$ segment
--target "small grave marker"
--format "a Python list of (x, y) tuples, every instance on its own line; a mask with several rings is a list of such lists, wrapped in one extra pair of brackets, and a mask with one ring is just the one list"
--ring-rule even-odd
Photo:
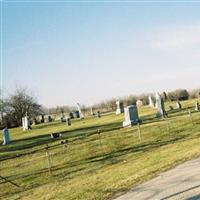
[(10, 143), (10, 135), (7, 127), (5, 127), (2, 132), (3, 136), (3, 145), (6, 145)]
[(116, 114), (117, 115), (123, 113), (124, 113), (124, 107), (123, 103), (118, 100), (116, 102), (117, 107)]
[(45, 148), (46, 152), (46, 154), (48, 165), (48, 169), (50, 176), (52, 173), (52, 169), (50, 168), (52, 168), (50, 155), (48, 149), (49, 151), (49, 147), (48, 144)]

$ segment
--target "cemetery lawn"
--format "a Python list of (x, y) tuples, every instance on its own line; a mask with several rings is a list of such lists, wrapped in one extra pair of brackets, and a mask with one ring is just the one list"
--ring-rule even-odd
[[(115, 113), (106, 113), (99, 119), (92, 117), (88, 117), (83, 120), (72, 119), (72, 126), (69, 127), (59, 121), (33, 126), (33, 131), (22, 131), (22, 128), (16, 128), (10, 129), (10, 134), (12, 139), (12, 143), (6, 146), (0, 145), (0, 199), (28, 199), (32, 200), (49, 199), (70, 200), (74, 199), (81, 200), (96, 200), (111, 199), (115, 196), (126, 191), (134, 186), (146, 181), (171, 168), (187, 160), (200, 156), (200, 112), (194, 112), (194, 104), (195, 100), (181, 102), (184, 109), (168, 111), (169, 117), (165, 120), (155, 118), (155, 110), (147, 106), (139, 107), (139, 114), (144, 123), (140, 126), (141, 132), (141, 141), (138, 136), (139, 131), (137, 126), (130, 128), (122, 128), (122, 123), (124, 119), (124, 115), (115, 115)], [(49, 173), (45, 147), (47, 143), (50, 147), (49, 150), (52, 167), (52, 173), (50, 177)], [(53, 132), (62, 132), (62, 139), (51, 139), (49, 134)], [(60, 140), (68, 139), (69, 143), (67, 148), (60, 144)], [(188, 107), (191, 107), (192, 115), (192, 120), (188, 115)], [(176, 106), (173, 102), (166, 105), (167, 111), (169, 105)], [(101, 132), (100, 137), (97, 132), (98, 128)], [(3, 178), (11, 182), (7, 182)]]

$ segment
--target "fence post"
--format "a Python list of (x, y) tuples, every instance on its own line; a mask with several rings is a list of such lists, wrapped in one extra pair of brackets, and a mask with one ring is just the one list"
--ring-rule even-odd
[(189, 108), (188, 113), (192, 124), (194, 125), (194, 123), (191, 111)]
[(141, 132), (140, 123), (138, 121), (138, 127), (137, 125), (138, 129), (138, 133), (139, 139), (141, 142)]
[(101, 132), (99, 128), (97, 131), (100, 147), (101, 145), (102, 153), (104, 152), (104, 151), (101, 139)]
[(48, 165), (48, 169), (50, 176), (52, 173), (52, 169), (50, 168), (52, 168), (50, 156), (48, 149), (49, 149), (49, 148), (48, 144), (45, 148), (46, 152), (46, 154)]

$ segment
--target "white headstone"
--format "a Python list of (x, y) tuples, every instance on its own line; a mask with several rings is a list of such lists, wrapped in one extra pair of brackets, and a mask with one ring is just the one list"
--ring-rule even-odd
[(161, 96), (160, 96), (157, 92), (155, 96), (156, 100), (156, 104), (157, 112), (156, 116), (159, 117), (165, 117), (166, 113), (165, 114), (164, 102)]
[(93, 115), (95, 115), (92, 107), (91, 108), (91, 115), (95, 116)]
[(10, 138), (8, 128), (7, 127), (3, 129), (3, 145), (9, 144), (10, 142)]
[(195, 104), (195, 111), (199, 111), (200, 109), (199, 103), (198, 100)]
[(143, 106), (143, 102), (141, 100), (137, 100), (136, 103), (136, 104), (138, 107)]
[(22, 124), (24, 132), (26, 130), (28, 130), (28, 124), (29, 126), (28, 117), (26, 116), (22, 118)]
[(154, 103), (151, 96), (149, 96), (149, 106), (154, 107)]
[(118, 100), (116, 102), (117, 107), (116, 114), (119, 114), (124, 113), (124, 108), (123, 103)]
[(123, 123), (123, 127), (126, 127), (136, 125), (139, 121), (139, 119), (137, 107), (138, 106), (132, 105), (125, 108), (125, 121)]
[(79, 103), (77, 103), (77, 106), (80, 118), (83, 119), (84, 119), (84, 116), (82, 112), (81, 113), (81, 109)]
[(176, 105), (177, 109), (182, 109), (182, 106), (180, 102), (178, 101), (177, 100)]
[(69, 126), (71, 126), (71, 118), (68, 116), (66, 116), (65, 120), (66, 118), (66, 124)]

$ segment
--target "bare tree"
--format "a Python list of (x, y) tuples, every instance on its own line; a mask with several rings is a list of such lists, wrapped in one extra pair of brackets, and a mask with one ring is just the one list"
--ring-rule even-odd
[(9, 113), (6, 113), (11, 116), (12, 120), (14, 120), (15, 123), (17, 123), (17, 125), (21, 125), (22, 121), (22, 116), (23, 118), (26, 114), (27, 113), (29, 117), (34, 117), (42, 113), (41, 105), (38, 104), (36, 100), (33, 96), (29, 95), (25, 89), (17, 88), (14, 92), (7, 100), (7, 104), (9, 108)]

